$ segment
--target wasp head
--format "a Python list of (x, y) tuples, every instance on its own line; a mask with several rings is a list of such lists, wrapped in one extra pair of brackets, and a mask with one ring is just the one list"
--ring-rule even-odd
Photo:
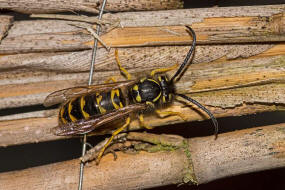
[(171, 103), (173, 101), (174, 93), (175, 89), (172, 81), (169, 80), (167, 75), (161, 75), (157, 78), (158, 80), (161, 88), (162, 96), (161, 94), (162, 103), (164, 104)]

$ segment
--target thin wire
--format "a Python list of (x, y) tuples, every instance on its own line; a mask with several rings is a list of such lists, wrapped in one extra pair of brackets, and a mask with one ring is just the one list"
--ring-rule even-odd
[[(92, 80), (94, 68), (95, 61), (97, 49), (98, 41), (98, 39), (95, 39), (93, 48), (92, 57), (90, 69), (89, 80), (88, 85), (91, 85), (92, 84)], [(104, 8), (106, 3), (106, 0), (104, 0), (99, 14), (98, 19), (101, 20), (103, 13)], [(101, 29), (100, 25), (97, 25), (97, 29), (96, 34), (99, 35)]]
[[(94, 38), (94, 42), (92, 54), (90, 70), (89, 77), (88, 85), (91, 85), (92, 83), (93, 74), (95, 62), (96, 55), (98, 43), (98, 39)], [(82, 161), (80, 164), (80, 168), (79, 181), (78, 190), (82, 190), (83, 180), (84, 163)], [(82, 152), (82, 156), (84, 156), (86, 152), (86, 146), (87, 136), (85, 133), (83, 137)], [(101, 7), (99, 14), (98, 19), (101, 20), (103, 13), (106, 2), (106, 0), (104, 0)], [(101, 27), (97, 23), (97, 29), (96, 34), (99, 35)]]

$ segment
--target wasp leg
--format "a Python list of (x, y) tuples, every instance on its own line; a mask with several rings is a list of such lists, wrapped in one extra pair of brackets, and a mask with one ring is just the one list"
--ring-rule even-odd
[(122, 66), (120, 60), (119, 61), (118, 51), (119, 50), (115, 49), (115, 58), (121, 72), (124, 76), (125, 77), (129, 80), (132, 78), (130, 73), (123, 67)]
[(151, 101), (146, 101), (146, 104), (150, 106), (150, 107), (154, 109), (155, 107), (154, 103), (150, 102)]
[[(138, 117), (139, 121), (141, 126), (147, 129), (153, 129), (153, 127), (148, 126), (150, 125), (145, 124), (143, 115), (141, 112)], [(152, 108), (155, 108), (155, 106), (152, 102), (148, 101), (145, 103)]]
[(117, 81), (114, 77), (111, 77), (104, 81), (105, 84), (109, 83), (110, 81), (114, 82), (118, 82)]
[(152, 76), (150, 77), (154, 77), (154, 75), (156, 75), (158, 73), (162, 73), (170, 71), (176, 69), (179, 65), (180, 64), (177, 64), (173, 65), (169, 67), (165, 68), (161, 68), (152, 70), (150, 75)]
[(148, 129), (153, 129), (153, 127), (148, 126), (150, 125), (145, 124), (143, 114), (139, 114), (138, 118), (139, 118), (140, 125), (145, 128)]
[(104, 145), (100, 151), (96, 160), (97, 165), (98, 164), (103, 155), (103, 154), (105, 150), (109, 145), (112, 141), (116, 135), (117, 135), (127, 127), (130, 123), (130, 118), (129, 116), (126, 120), (126, 123), (121, 127), (112, 133), (112, 135), (108, 140), (105, 145)]
[[(91, 161), (97, 158), (100, 150), (102, 149), (109, 139), (107, 137), (106, 139), (102, 141), (95, 146), (88, 150), (85, 155), (80, 158), (81, 161), (85, 163), (86, 162)], [(125, 143), (127, 134), (125, 133), (121, 133), (114, 137), (114, 138), (112, 142), (107, 149), (105, 150), (105, 154), (106, 153), (117, 150), (118, 148), (120, 151), (122, 145), (120, 145)], [(111, 145), (113, 143), (115, 144)]]
[(179, 112), (165, 111), (155, 110), (155, 113), (161, 118), (167, 117), (170, 116), (177, 116), (184, 120), (184, 121), (188, 121), (187, 120), (186, 116)]

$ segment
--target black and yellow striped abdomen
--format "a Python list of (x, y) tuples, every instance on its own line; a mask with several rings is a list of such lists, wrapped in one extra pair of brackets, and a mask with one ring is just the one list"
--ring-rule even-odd
[(93, 116), (104, 114), (113, 110), (122, 108), (126, 105), (124, 97), (121, 89), (113, 89), (113, 90), (106, 92), (94, 93), (88, 94), (78, 97), (75, 98), (68, 101), (63, 105), (61, 107), (59, 113), (59, 121), (64, 124), (71, 122), (75, 122), (82, 119), (86, 119), (86, 120)]

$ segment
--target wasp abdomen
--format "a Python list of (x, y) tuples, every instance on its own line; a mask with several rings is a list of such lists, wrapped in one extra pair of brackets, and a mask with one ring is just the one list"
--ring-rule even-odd
[(64, 104), (60, 109), (59, 116), (60, 121), (65, 124), (66, 123), (70, 122), (74, 122), (80, 119), (82, 119), (84, 118), (81, 111), (80, 104), (80, 97), (73, 99)]
[(59, 117), (60, 121), (65, 124), (69, 122), (75, 122), (81, 119), (88, 119), (92, 116), (100, 115), (105, 113), (116, 109), (123, 108), (125, 105), (125, 103), (123, 95), (121, 89), (113, 89), (113, 90), (106, 92), (97, 93), (89, 94), (84, 95), (71, 100), (66, 103), (60, 108)]
[(71, 120), (72, 121), (76, 121), (80, 119), (83, 119), (83, 117), (80, 106), (80, 98), (77, 98), (71, 101), (70, 102), (68, 106), (68, 113), (70, 114), (68, 114)]
[(60, 107), (59, 116), (59, 120), (60, 122), (65, 124), (71, 121), (70, 117), (68, 115), (68, 107), (67, 105), (69, 104), (66, 104)]
[(97, 104), (96, 99), (96, 95), (94, 94), (89, 94), (91, 95), (82, 96), (81, 98), (80, 105), (82, 114), (84, 117), (84, 119), (88, 119), (91, 115), (92, 116), (100, 114), (100, 111)]

